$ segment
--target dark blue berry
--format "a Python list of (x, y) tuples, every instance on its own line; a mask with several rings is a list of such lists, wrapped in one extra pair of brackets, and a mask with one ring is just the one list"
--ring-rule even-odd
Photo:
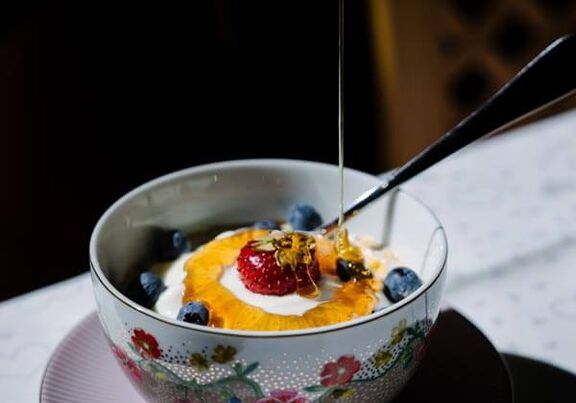
[(309, 231), (314, 229), (322, 224), (322, 218), (315, 208), (310, 205), (302, 203), (297, 203), (289, 208), (287, 219), (289, 223), (295, 231), (296, 230)]
[(422, 285), (422, 281), (412, 269), (405, 267), (398, 267), (391, 270), (387, 275), (384, 281), (384, 293), (391, 302), (397, 302), (405, 298)]
[(343, 282), (346, 282), (350, 280), (352, 276), (351, 275), (349, 268), (348, 262), (346, 260), (342, 259), (338, 258), (340, 259), (337, 259), (336, 267), (338, 276)]
[(346, 282), (353, 278), (359, 280), (363, 279), (372, 278), (372, 274), (370, 270), (366, 269), (366, 268), (362, 262), (348, 261), (344, 259), (339, 258), (336, 263), (336, 270), (339, 278), (344, 282)]
[(280, 229), (279, 225), (275, 222), (271, 220), (260, 220), (262, 221), (257, 221), (253, 224), (253, 228), (258, 229), (269, 230)]
[(228, 403), (242, 403), (242, 402), (239, 398), (235, 397), (233, 397), (228, 400)]
[(158, 234), (159, 260), (163, 261), (177, 259), (181, 254), (191, 250), (191, 245), (185, 233), (180, 230), (161, 230)]
[(195, 302), (190, 302), (182, 306), (177, 316), (178, 320), (190, 323), (201, 325), (207, 325), (209, 320), (209, 313), (205, 306), (201, 302), (193, 301)]
[(128, 289), (128, 297), (132, 299), (135, 302), (147, 308), (152, 308), (158, 299), (160, 295), (166, 288), (161, 278), (152, 272), (141, 272)]

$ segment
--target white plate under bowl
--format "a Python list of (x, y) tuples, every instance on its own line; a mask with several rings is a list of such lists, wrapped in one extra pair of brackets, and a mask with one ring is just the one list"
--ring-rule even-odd
[(146, 403), (129, 382), (112, 355), (102, 347), (108, 344), (95, 312), (88, 316), (73, 329), (60, 344), (53, 354), (45, 372), (40, 393), (40, 403), (109, 403), (113, 402), (132, 403)]

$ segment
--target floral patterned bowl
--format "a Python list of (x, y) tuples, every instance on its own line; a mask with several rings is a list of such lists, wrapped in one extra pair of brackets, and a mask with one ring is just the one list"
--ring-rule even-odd
[[(90, 245), (91, 272), (99, 317), (115, 356), (129, 378), (147, 400), (174, 403), (209, 402), (289, 402), (293, 403), (347, 401), (356, 402), (389, 401), (406, 383), (423, 353), (427, 334), (438, 314), (445, 273), (447, 246), (443, 229), (431, 212), (412, 196), (400, 191), (375, 203), (348, 223), (351, 232), (370, 235), (397, 252), (403, 262), (417, 271), (425, 284), (406, 299), (373, 314), (331, 326), (282, 332), (235, 331), (203, 327), (166, 318), (129, 300), (120, 291), (149, 262), (153, 227), (183, 228), (190, 231), (212, 225), (231, 226), (260, 219), (281, 217), (293, 202), (302, 201), (314, 204), (326, 219), (337, 215), (339, 178), (337, 167), (313, 162), (285, 160), (244, 160), (205, 165), (170, 174), (145, 184), (124, 196), (106, 211), (94, 229)], [(379, 178), (353, 170), (345, 170), (345, 185), (348, 201), (380, 182)]]

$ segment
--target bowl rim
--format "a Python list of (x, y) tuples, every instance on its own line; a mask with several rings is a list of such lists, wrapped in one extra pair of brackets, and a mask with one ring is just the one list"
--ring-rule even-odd
[[(264, 331), (226, 329), (203, 326), (175, 320), (164, 316), (140, 305), (123, 295), (105, 276), (99, 264), (97, 257), (97, 242), (101, 231), (108, 219), (119, 207), (151, 188), (184, 177), (204, 172), (209, 170), (252, 167), (289, 166), (302, 168), (306, 166), (327, 169), (335, 169), (336, 165), (321, 162), (293, 159), (267, 158), (257, 158), (253, 159), (242, 159), (223, 161), (189, 167), (159, 176), (136, 187), (122, 196), (109, 206), (101, 216), (92, 230), (89, 246), (89, 262), (92, 281), (97, 280), (111, 296), (124, 305), (139, 313), (165, 324), (189, 331), (194, 331), (205, 334), (246, 338), (276, 338), (309, 336), (327, 333), (360, 326), (390, 315), (423, 296), (442, 277), (447, 265), (448, 247), (447, 237), (444, 228), (435, 213), (424, 203), (418, 198), (410, 193), (400, 189), (396, 190), (416, 202), (419, 206), (427, 211), (437, 224), (435, 231), (439, 233), (444, 246), (443, 250), (442, 263), (432, 279), (425, 283), (410, 295), (404, 299), (374, 313), (350, 320), (330, 325), (294, 330)], [(346, 172), (375, 179), (382, 179), (377, 176), (350, 168), (345, 168)]]

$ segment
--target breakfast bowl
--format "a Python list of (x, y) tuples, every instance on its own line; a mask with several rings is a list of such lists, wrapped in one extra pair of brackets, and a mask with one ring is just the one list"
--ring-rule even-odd
[[(325, 220), (337, 216), (340, 184), (338, 167), (315, 162), (273, 159), (257, 159), (223, 162), (190, 168), (155, 179), (131, 191), (111, 206), (98, 221), (90, 241), (90, 266), (98, 316), (110, 345), (110, 349), (128, 378), (146, 400), (153, 402), (283, 402), (390, 401), (408, 381), (425, 352), (426, 338), (438, 315), (446, 269), (447, 245), (444, 231), (433, 213), (417, 199), (401, 190), (395, 191), (375, 202), (345, 223), (350, 232), (366, 235), (395, 252), (403, 264), (413, 269), (422, 280), (422, 285), (405, 298), (369, 314), (331, 325), (291, 330), (234, 330), (188, 323), (167, 317), (136, 303), (124, 294), (136, 275), (149, 265), (158, 228), (179, 228), (188, 233), (204, 233), (212, 228), (236, 228), (250, 222), (284, 216), (291, 205), (303, 201), (316, 207)], [(381, 178), (350, 169), (344, 169), (345, 204), (380, 182)]]

